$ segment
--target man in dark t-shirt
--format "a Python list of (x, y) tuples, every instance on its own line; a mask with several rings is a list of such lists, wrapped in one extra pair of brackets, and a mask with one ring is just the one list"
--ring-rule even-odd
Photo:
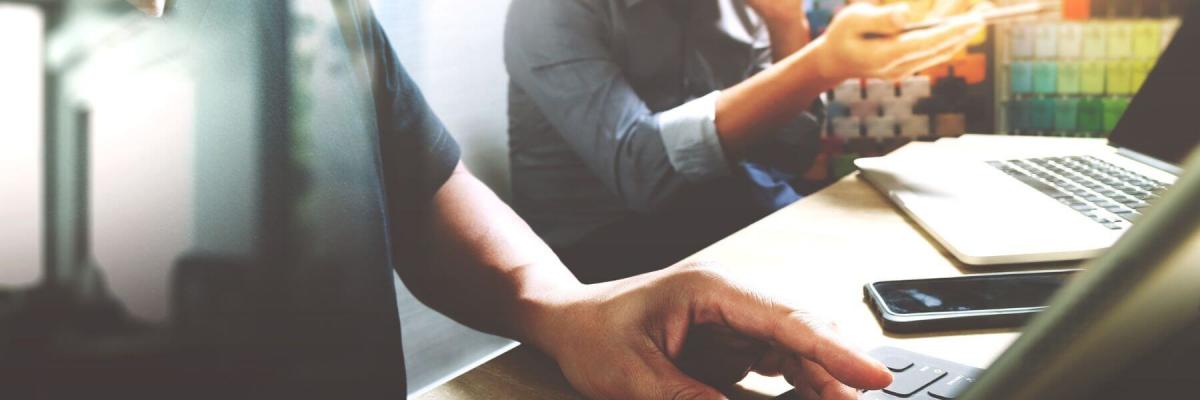
[[(428, 210), (427, 218), (419, 225), (391, 224), (392, 237), (413, 238), (403, 243), (421, 243), (424, 251), (406, 253), (421, 260), (397, 260), (397, 267), (405, 283), (422, 302), (475, 329), (513, 338), (543, 350), (557, 361), (570, 383), (586, 395), (597, 398), (722, 398), (711, 386), (739, 380), (752, 365), (767, 373), (784, 373), (794, 384), (828, 398), (857, 398), (856, 388), (882, 388), (891, 380), (886, 370), (841, 342), (829, 326), (805, 314), (734, 285), (699, 264), (685, 264), (615, 282), (583, 286), (530, 227), (458, 162), (458, 149), (397, 60), (378, 24), (371, 22), (380, 61), (376, 75), (376, 97), (390, 216), (412, 215), (411, 210)], [(735, 371), (705, 371), (703, 365), (680, 365), (682, 345), (702, 325), (709, 336), (730, 339), (741, 336), (776, 345), (772, 362), (760, 363), (765, 351), (747, 351), (748, 358), (732, 356), (722, 365)]]
[[(402, 67), (384, 33), (363, 0), (347, 0), (361, 16), (342, 30), (364, 53), (375, 107), (386, 222), (394, 265), (406, 285), (424, 303), (470, 327), (515, 339), (544, 352), (556, 361), (571, 384), (587, 397), (615, 399), (724, 398), (712, 387), (736, 382), (752, 368), (764, 373), (784, 375), (803, 392), (826, 398), (857, 398), (856, 388), (879, 389), (892, 380), (886, 369), (841, 341), (831, 324), (736, 285), (701, 263), (686, 263), (621, 280), (591, 285), (582, 285), (532, 229), (459, 162), (459, 149)], [(699, 349), (698, 355), (684, 349)]]

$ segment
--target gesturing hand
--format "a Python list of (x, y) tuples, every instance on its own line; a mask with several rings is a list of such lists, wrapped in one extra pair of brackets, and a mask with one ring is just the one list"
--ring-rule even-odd
[[(534, 343), (555, 358), (569, 382), (586, 396), (599, 399), (724, 399), (723, 394), (700, 380), (717, 385), (737, 382), (753, 364), (784, 374), (797, 388), (825, 399), (854, 399), (857, 388), (878, 389), (890, 384), (891, 376), (880, 364), (860, 354), (837, 338), (833, 325), (739, 287), (715, 273), (704, 271), (700, 265), (684, 265), (623, 280), (589, 286), (534, 320)], [(726, 360), (725, 368), (696, 368), (695, 364), (715, 357)], [(683, 373), (679, 366), (684, 365), (694, 376)], [(686, 354), (705, 354), (709, 355), (693, 359)]]
[[(971, 38), (985, 27), (979, 15), (969, 14), (960, 15), (939, 26), (905, 33), (903, 29), (910, 21), (908, 6), (903, 3), (881, 7), (866, 3), (856, 3), (847, 7), (835, 17), (825, 35), (813, 42), (819, 54), (818, 71), (823, 77), (836, 81), (853, 78), (873, 78), (896, 79), (945, 62), (968, 45)], [(955, 9), (938, 9), (938, 13), (955, 11)], [(879, 35), (884, 37), (868, 37), (867, 33)], [(959, 2), (948, 2), (952, 5)]]

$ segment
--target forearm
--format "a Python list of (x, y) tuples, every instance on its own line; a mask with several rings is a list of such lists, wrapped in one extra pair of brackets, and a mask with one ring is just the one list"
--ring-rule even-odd
[(770, 132), (770, 128), (778, 126), (799, 116), (825, 91), (837, 84), (839, 79), (823, 76), (817, 67), (818, 52), (822, 39), (817, 40), (793, 53), (771, 67), (722, 92), (717, 102), (715, 122), (722, 145), (729, 154), (742, 155), (753, 144), (760, 141)]
[(781, 22), (767, 22), (767, 28), (771, 44), (772, 60), (775, 64), (781, 62), (807, 45), (811, 39), (811, 34), (809, 25), (805, 16), (800, 14), (800, 16)]
[(405, 283), (421, 301), (456, 320), (477, 329), (523, 341), (531, 339), (529, 328), (537, 317), (564, 302), (564, 295), (578, 290), (582, 285), (562, 264), (545, 243), (505, 204), (461, 166), (435, 195), (430, 230), (432, 239), (428, 258), (423, 265), (409, 265), (400, 271)]

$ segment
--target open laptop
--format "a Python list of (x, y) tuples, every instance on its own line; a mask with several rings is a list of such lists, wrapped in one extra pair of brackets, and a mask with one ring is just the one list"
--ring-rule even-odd
[(958, 259), (967, 264), (984, 265), (1072, 260), (1096, 256), (1122, 236), (1176, 180), (1184, 157), (1200, 142), (1200, 120), (1196, 105), (1200, 92), (1200, 7), (1191, 7), (1182, 26), (1104, 146), (1077, 139), (1013, 137), (990, 137), (989, 151), (978, 152), (986, 157), (967, 157), (953, 145), (935, 144), (933, 153), (923, 157), (889, 157), (861, 159), (856, 162), (864, 177), (894, 202)]
[[(893, 371), (894, 381), (886, 390), (865, 392), (860, 399), (1057, 399), (1167, 399), (1200, 397), (1200, 315), (1200, 206), (1200, 151), (1191, 158), (1189, 171), (1146, 217), (1113, 247), (1091, 263), (1052, 298), (1047, 309), (1024, 328), (1023, 334), (986, 371), (894, 348), (880, 348), (871, 353)], [(777, 399), (798, 398), (791, 391)]]

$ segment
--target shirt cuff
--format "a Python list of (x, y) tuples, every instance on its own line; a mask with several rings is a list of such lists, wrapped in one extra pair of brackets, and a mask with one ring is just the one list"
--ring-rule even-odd
[(661, 136), (670, 162), (673, 168), (688, 180), (694, 182), (706, 181), (730, 174), (730, 169), (719, 140), (715, 123), (716, 101), (720, 91), (715, 91), (707, 95), (661, 113), (658, 118)]

